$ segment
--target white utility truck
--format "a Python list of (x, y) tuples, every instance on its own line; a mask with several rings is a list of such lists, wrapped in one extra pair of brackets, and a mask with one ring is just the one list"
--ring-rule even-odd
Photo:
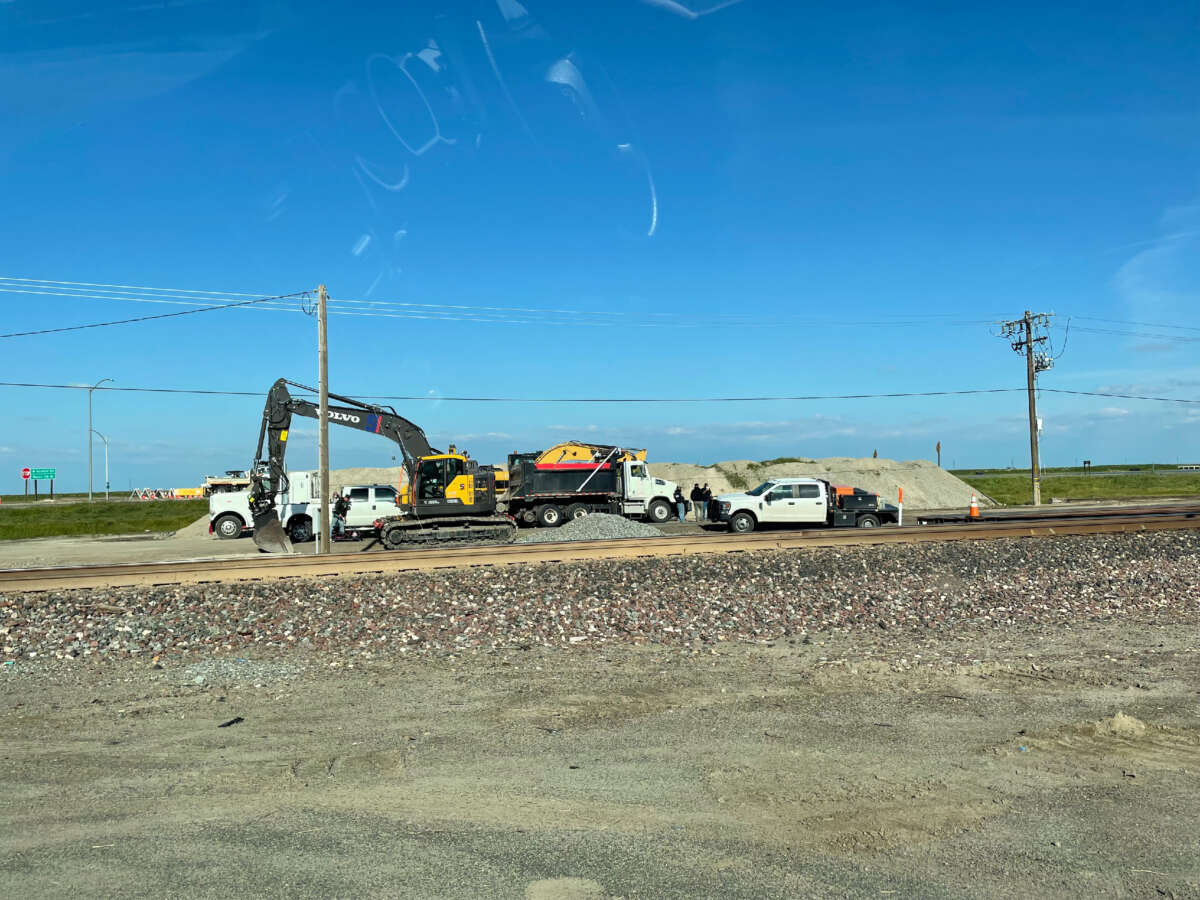
[[(293, 542), (304, 542), (313, 539), (317, 520), (321, 518), (315, 501), (317, 472), (288, 472), (285, 489), (281, 494), (276, 509), (283, 527)], [(350, 498), (350, 508), (346, 516), (346, 533), (348, 537), (373, 536), (375, 520), (395, 513), (396, 488), (388, 485), (356, 485), (344, 487), (342, 493)], [(249, 504), (249, 491), (215, 493), (210, 498), (210, 533), (225, 539), (232, 539), (253, 531), (253, 519)], [(332, 515), (324, 519), (332, 523)]]
[(858, 488), (832, 485), (826, 480), (808, 477), (784, 477), (769, 480), (744, 493), (724, 494), (716, 497), (710, 507), (709, 516), (711, 520), (728, 523), (731, 532), (747, 533), (766, 525), (806, 525), (836, 527), (877, 527), (884, 524), (898, 524), (900, 511), (898, 507), (882, 501), (878, 495)]

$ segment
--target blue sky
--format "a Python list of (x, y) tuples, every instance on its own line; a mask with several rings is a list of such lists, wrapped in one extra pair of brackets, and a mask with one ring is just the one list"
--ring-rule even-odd
[[(755, 1), (625, 0), (589, 5), (510, 0), (366, 5), (207, 2), (133, 3), (0, 1), (0, 306), (4, 333), (112, 320), (330, 286), (330, 387), (345, 394), (425, 397), (395, 404), (439, 445), (455, 441), (485, 461), (573, 436), (649, 447), (652, 459), (703, 462), (784, 455), (931, 458), (940, 439), (945, 465), (1021, 465), (1029, 458), (1023, 393), (844, 401), (619, 404), (450, 402), (452, 396), (543, 398), (789, 396), (1023, 388), (1024, 367), (990, 322), (1052, 310), (1055, 368), (1039, 378), (1046, 388), (1200, 399), (1200, 74), (1194, 60), (1200, 23), (1194, 3), (1090, 6), (879, 4), (827, 7)], [(0, 340), (0, 381), (186, 388), (264, 393), (277, 376), (316, 383), (315, 322), (293, 301), (101, 329)], [(246, 465), (252, 456), (262, 398), (95, 392), (95, 427), (110, 437), (113, 486), (194, 484), (203, 474)], [(1200, 406), (1045, 392), (1043, 462), (1200, 459)], [(58, 466), (62, 490), (86, 487), (86, 392), (0, 387), (0, 491), (19, 490), (21, 465)], [(390, 462), (387, 443), (335, 428), (332, 456), (336, 466)], [(289, 463), (314, 465), (313, 423), (304, 422)]]

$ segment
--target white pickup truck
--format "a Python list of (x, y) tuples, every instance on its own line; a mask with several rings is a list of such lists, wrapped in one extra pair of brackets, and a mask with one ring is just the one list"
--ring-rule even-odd
[(832, 527), (878, 527), (882, 524), (899, 524), (899, 508), (883, 501), (878, 495), (861, 489), (833, 485), (822, 479), (806, 477), (784, 477), (772, 479), (746, 492), (717, 496), (710, 508), (710, 519), (727, 523), (731, 532), (747, 533), (766, 525), (820, 525)]
[[(312, 498), (315, 472), (294, 472), (288, 474), (288, 491), (283, 493), (276, 508), (283, 526), (294, 544), (312, 540), (315, 533), (315, 520), (319, 518), (315, 502)], [(346, 517), (347, 536), (358, 537), (374, 533), (374, 520), (395, 513), (396, 487), (388, 485), (354, 485), (343, 488), (343, 493), (350, 498), (350, 508)], [(210, 496), (210, 521), (209, 532), (223, 539), (233, 539), (254, 531), (247, 491), (217, 493)]]

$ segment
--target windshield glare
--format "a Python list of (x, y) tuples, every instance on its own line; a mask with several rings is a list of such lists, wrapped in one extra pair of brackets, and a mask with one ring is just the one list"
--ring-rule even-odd
[(759, 496), (769, 489), (774, 486), (774, 482), (767, 481), (747, 492), (748, 495), (753, 496)]

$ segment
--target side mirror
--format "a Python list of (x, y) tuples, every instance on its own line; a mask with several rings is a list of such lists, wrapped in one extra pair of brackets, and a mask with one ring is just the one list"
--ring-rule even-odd
[(766, 503), (770, 504), (772, 502), (772, 498), (770, 494), (769, 494), (764, 497)]

